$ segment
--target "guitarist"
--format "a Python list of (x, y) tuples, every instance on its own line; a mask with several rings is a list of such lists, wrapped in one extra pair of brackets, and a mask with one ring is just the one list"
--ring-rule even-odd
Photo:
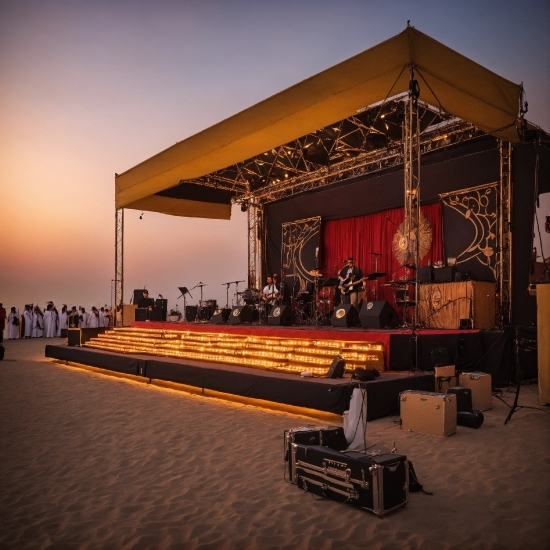
[(339, 288), (342, 298), (342, 303), (351, 303), (359, 311), (359, 294), (363, 289), (363, 280), (364, 276), (362, 270), (354, 265), (354, 257), (349, 257), (346, 264), (340, 271), (338, 275), (339, 283)]
[(262, 289), (262, 299), (266, 305), (266, 312), (268, 316), (273, 306), (278, 305), (279, 295), (279, 291), (273, 277), (267, 275), (267, 282), (266, 286)]

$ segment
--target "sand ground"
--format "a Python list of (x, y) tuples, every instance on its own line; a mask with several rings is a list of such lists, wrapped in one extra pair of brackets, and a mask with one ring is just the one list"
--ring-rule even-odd
[[(52, 363), (43, 358), (46, 340), (5, 341), (6, 357), (0, 364), (0, 548), (87, 548), (91, 549), (176, 548), (401, 549), (550, 549), (550, 425), (548, 413), (525, 408), (516, 413), (506, 427), (507, 405), (493, 397), (493, 410), (485, 412), (485, 423), (478, 431), (460, 426), (456, 435), (445, 438), (402, 432), (394, 417), (368, 423), (368, 441), (374, 448), (389, 449), (394, 445), (414, 463), (420, 482), (435, 495), (413, 493), (407, 506), (382, 518), (332, 501), (317, 500), (284, 481), (283, 430), (315, 423), (311, 418), (265, 410), (118, 379)], [(537, 406), (536, 386), (522, 386), (519, 404)], [(513, 403), (513, 393), (503, 395), (506, 402)]]

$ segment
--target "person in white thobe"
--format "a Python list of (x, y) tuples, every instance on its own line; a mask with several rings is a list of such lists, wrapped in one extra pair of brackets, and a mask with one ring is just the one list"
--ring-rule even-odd
[(44, 313), (44, 336), (49, 338), (51, 337), (55, 337), (57, 332), (57, 312), (53, 303), (51, 301), (47, 306), (46, 310)]
[(33, 322), (33, 313), (31, 305), (27, 304), (23, 313), (24, 323), (24, 338), (32, 338)]
[(88, 313), (86, 312), (84, 307), (80, 307), (80, 313), (79, 328), (87, 328), (88, 326)]
[(19, 339), (20, 324), (19, 315), (16, 311), (16, 307), (11, 307), (11, 310), (7, 318), (7, 336), (9, 340), (14, 339)]
[(90, 328), (96, 328), (100, 326), (99, 323), (99, 312), (96, 307), (92, 307), (92, 311), (91, 312), (88, 316), (88, 322), (87, 326)]
[(43, 318), (44, 316), (41, 310), (38, 306), (35, 306), (33, 314), (32, 329), (32, 338), (38, 338), (43, 337)]
[(67, 305), (64, 304), (62, 308), (61, 312), (59, 315), (58, 323), (57, 336), (61, 338), (61, 331), (68, 328), (68, 322)]

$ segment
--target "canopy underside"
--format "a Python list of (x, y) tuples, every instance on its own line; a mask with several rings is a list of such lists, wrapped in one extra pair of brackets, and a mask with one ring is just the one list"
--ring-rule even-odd
[[(231, 200), (237, 194), (250, 192), (250, 181), (241, 177), (242, 189), (237, 186), (233, 191), (210, 187), (208, 199), (201, 196), (199, 179), (291, 142), (316, 131), (339, 123), (364, 111), (365, 107), (408, 91), (411, 67), (420, 89), (420, 101), (433, 106), (443, 114), (452, 115), (472, 124), (479, 130), (511, 142), (519, 141), (516, 125), (522, 87), (503, 78), (413, 28), (409, 27), (396, 36), (277, 94), (165, 150), (115, 178), (116, 208), (132, 208), (176, 215), (229, 219)], [(193, 179), (196, 187), (187, 187), (186, 197), (171, 196), (165, 192)], [(375, 127), (378, 121), (370, 119), (373, 134), (381, 134)], [(365, 136), (370, 136), (368, 127)]]

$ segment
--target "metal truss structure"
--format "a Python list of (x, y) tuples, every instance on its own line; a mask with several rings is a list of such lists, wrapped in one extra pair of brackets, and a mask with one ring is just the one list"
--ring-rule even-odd
[[(233, 202), (241, 205), (248, 215), (248, 283), (250, 288), (261, 288), (263, 276), (262, 269), (264, 257), (264, 205), (308, 191), (320, 189), (343, 181), (400, 166), (405, 168), (405, 214), (411, 222), (412, 235), (418, 226), (420, 187), (420, 159), (421, 155), (486, 135), (472, 125), (437, 108), (420, 101), (410, 92), (359, 110), (352, 116), (243, 161), (199, 178), (182, 182), (228, 190), (236, 193)], [(116, 211), (115, 290), (116, 305), (123, 303), (123, 209)], [(417, 265), (418, 249), (409, 262)], [(500, 284), (510, 287), (509, 275), (504, 275), (506, 282)]]
[[(472, 125), (415, 99), (414, 103), (415, 135), (414, 148), (403, 132), (403, 127), (412, 122), (406, 120), (406, 116), (411, 116), (409, 96), (401, 94), (388, 101), (359, 110), (355, 115), (234, 165), (188, 182), (236, 192), (234, 202), (249, 207), (249, 270), (248, 274), (249, 284), (261, 282), (261, 267), (264, 254), (262, 240), (257, 236), (258, 226), (254, 221), (257, 209), (263, 210), (263, 205), (305, 192), (328, 186), (353, 178), (403, 165), (407, 156), (424, 154), (484, 135)], [(413, 180), (419, 176), (410, 173), (409, 192), (419, 184)], [(415, 170), (419, 171), (419, 159)]]
[(512, 166), (512, 147), (511, 143), (500, 140), (500, 172), (498, 213), (499, 219), (498, 227), (499, 231), (499, 248), (500, 260), (497, 264), (498, 273), (497, 284), (498, 289), (497, 308), (497, 323), (500, 328), (504, 328), (511, 321), (512, 289)]
[(253, 198), (247, 203), (248, 225), (248, 288), (253, 288), (258, 289), (262, 288), (262, 276), (261, 269), (262, 265), (263, 237), (263, 206)]
[(124, 209), (115, 209), (115, 277), (114, 281), (115, 287), (115, 308), (123, 305), (124, 267)]
[[(411, 68), (409, 99), (405, 104), (403, 127), (404, 177), (404, 208), (405, 212), (404, 223), (404, 238), (407, 242), (403, 243), (407, 251), (407, 256), (404, 263), (413, 265), (416, 273), (419, 266), (420, 224), (420, 160), (421, 156), (420, 141), (420, 122), (418, 108), (418, 97), (419, 93), (418, 84), (414, 79), (414, 69)], [(418, 326), (418, 308), (414, 307), (414, 314), (413, 327)], [(415, 274), (415, 304), (418, 304), (418, 280)]]

